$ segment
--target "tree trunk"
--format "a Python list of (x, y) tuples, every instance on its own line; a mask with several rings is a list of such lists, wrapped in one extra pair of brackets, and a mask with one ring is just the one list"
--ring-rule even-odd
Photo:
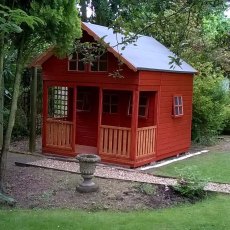
[(86, 1), (88, 0), (80, 0), (81, 12), (82, 13), (81, 18), (83, 22), (86, 22), (87, 20), (87, 2)]
[(16, 63), (16, 68), (15, 77), (14, 88), (11, 105), (10, 113), (7, 125), (6, 133), (5, 134), (1, 151), (0, 158), (0, 192), (4, 192), (5, 190), (5, 180), (4, 182), (5, 177), (7, 153), (9, 149), (11, 138), (12, 131), (14, 126), (17, 107), (18, 98), (20, 93), (21, 75), (24, 66), (22, 61), (22, 57), (23, 41), (22, 41), (20, 47), (18, 51), (18, 55)]
[(4, 102), (4, 85), (3, 70), (4, 54), (4, 35), (1, 35), (0, 38), (0, 147), (2, 146), (3, 142), (3, 118)]

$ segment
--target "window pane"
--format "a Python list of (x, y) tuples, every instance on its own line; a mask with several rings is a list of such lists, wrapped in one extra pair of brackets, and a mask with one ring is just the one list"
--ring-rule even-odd
[(79, 92), (77, 94), (77, 101), (83, 100), (84, 96), (84, 94)]
[(181, 107), (180, 105), (179, 110), (179, 115), (183, 115), (182, 105)]
[(178, 105), (182, 105), (182, 97), (180, 97), (182, 96), (178, 97)]
[(117, 105), (111, 105), (111, 113), (117, 113)]
[(77, 70), (77, 66), (76, 61), (69, 61), (69, 70)]
[(107, 71), (107, 62), (99, 62), (99, 71)]
[(83, 109), (83, 101), (77, 101), (77, 110), (82, 111)]
[(179, 107), (175, 107), (175, 115), (178, 116), (179, 114)]
[(144, 107), (139, 107), (139, 116), (146, 116), (146, 108)]
[(105, 104), (109, 104), (110, 102), (110, 95), (106, 94), (104, 94), (103, 99), (103, 103)]
[(106, 60), (107, 62), (107, 53), (104, 53), (100, 58), (100, 60)]
[(91, 71), (98, 71), (98, 62), (92, 62), (91, 69)]
[(117, 95), (111, 95), (111, 104), (118, 104), (118, 99)]
[(103, 112), (106, 113), (110, 113), (110, 106), (107, 104), (103, 104)]
[(84, 71), (84, 62), (80, 61), (78, 63), (78, 70), (80, 71)]
[(175, 105), (178, 105), (178, 97), (176, 96), (175, 95), (174, 100)]
[(142, 106), (146, 106), (147, 104), (147, 97), (145, 96), (141, 96), (140, 98), (139, 105)]
[(78, 53), (78, 60), (81, 61), (81, 59), (85, 58), (84, 57), (82, 53)]

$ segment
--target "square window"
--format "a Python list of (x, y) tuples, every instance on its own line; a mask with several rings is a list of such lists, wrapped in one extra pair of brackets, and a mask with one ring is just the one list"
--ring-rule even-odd
[(107, 62), (100, 62), (99, 65), (99, 71), (107, 71)]
[(98, 71), (98, 62), (92, 62), (91, 67), (91, 71)]
[(108, 66), (107, 65), (107, 53), (104, 53), (104, 54), (100, 56), (94, 61), (92, 63), (91, 67), (91, 71), (100, 71), (104, 72), (107, 71)]
[(76, 52), (72, 53), (69, 57), (69, 61), (68, 70), (73, 71), (73, 70), (76, 71), (84, 71), (85, 69), (85, 64), (82, 60), (83, 57), (84, 59), (84, 57), (81, 53), (77, 53)]
[(69, 70), (77, 70), (77, 65), (76, 61), (69, 61)]
[[(145, 94), (144, 94), (141, 92), (140, 94), (139, 101), (138, 116), (141, 117), (147, 117), (148, 115), (149, 99), (149, 97)], [(129, 105), (128, 111), (128, 115), (132, 115), (132, 96), (130, 96)]]
[(108, 93), (107, 93), (103, 95), (103, 112), (105, 113), (114, 114), (118, 112), (118, 96), (114, 94)]
[(79, 92), (78, 90), (77, 101), (77, 111), (84, 111), (88, 112), (90, 111), (90, 107), (89, 94), (88, 92)]
[(84, 62), (83, 61), (79, 61), (78, 64), (78, 70), (80, 71), (84, 71), (85, 67)]

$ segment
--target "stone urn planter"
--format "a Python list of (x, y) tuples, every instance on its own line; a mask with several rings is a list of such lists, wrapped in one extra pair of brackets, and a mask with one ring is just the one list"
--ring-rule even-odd
[(79, 162), (81, 176), (84, 178), (83, 182), (77, 186), (76, 190), (83, 193), (94, 192), (98, 190), (98, 186), (92, 181), (92, 179), (94, 176), (95, 171), (97, 163), (100, 162), (101, 158), (97, 155), (93, 154), (80, 154), (76, 157)]

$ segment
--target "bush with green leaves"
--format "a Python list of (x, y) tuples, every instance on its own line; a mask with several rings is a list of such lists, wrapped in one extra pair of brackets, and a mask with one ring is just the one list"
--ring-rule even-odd
[(178, 181), (177, 179), (177, 184), (173, 186), (174, 190), (181, 194), (183, 196), (193, 199), (201, 198), (205, 196), (206, 195), (206, 191), (205, 193), (204, 188), (207, 183), (207, 179), (202, 178), (196, 166), (190, 166), (192, 167), (179, 168), (181, 169), (177, 168), (175, 169), (179, 176)]
[[(25, 113), (21, 107), (20, 106), (17, 110), (16, 115), (15, 122), (13, 130), (12, 137), (15, 141), (15, 139), (20, 139), (26, 136), (28, 136), (29, 132), (28, 127), (28, 121)], [(6, 111), (4, 114), (4, 120), (7, 120), (9, 115), (9, 111)], [(4, 132), (6, 129), (6, 123), (4, 123)]]
[(226, 134), (230, 134), (230, 106), (227, 106), (225, 112), (226, 116), (225, 114), (226, 118), (225, 123), (224, 133)]
[(229, 92), (224, 85), (225, 79), (221, 70), (216, 68), (214, 68), (213, 64), (205, 62), (207, 63), (200, 64), (196, 67), (199, 71), (199, 75), (195, 76), (194, 83), (193, 109), (193, 114), (192, 137), (193, 141), (203, 144), (212, 144), (218, 134), (222, 132), (225, 126), (226, 118), (226, 114), (225, 110), (229, 102)]
[(156, 192), (156, 186), (152, 184), (144, 183), (140, 183), (137, 187), (138, 191), (139, 191), (144, 194), (147, 195), (154, 195)]

